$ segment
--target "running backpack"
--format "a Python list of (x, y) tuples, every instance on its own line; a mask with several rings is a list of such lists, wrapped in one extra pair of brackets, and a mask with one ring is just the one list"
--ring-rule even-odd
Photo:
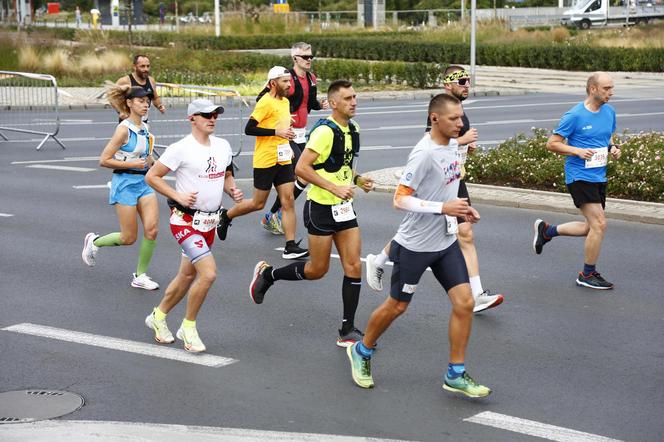
[[(346, 152), (345, 143), (345, 134), (339, 126), (333, 121), (329, 119), (320, 119), (315, 124), (309, 133), (309, 137), (319, 126), (329, 126), (333, 131), (333, 144), (329, 157), (322, 163), (313, 165), (314, 170), (324, 169), (326, 172), (333, 173), (339, 171), (344, 164)], [(360, 143), (359, 138), (359, 134), (354, 123), (349, 119), (349, 124), (352, 146), (352, 154), (348, 163), (351, 168), (355, 157), (359, 156)]]

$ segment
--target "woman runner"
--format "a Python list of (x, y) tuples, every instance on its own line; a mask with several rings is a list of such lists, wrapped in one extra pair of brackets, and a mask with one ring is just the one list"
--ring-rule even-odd
[(155, 247), (159, 220), (157, 199), (154, 190), (145, 183), (145, 175), (154, 162), (152, 155), (154, 137), (148, 131), (148, 126), (140, 120), (148, 111), (150, 102), (145, 89), (128, 85), (112, 87), (107, 94), (110, 104), (119, 111), (130, 116), (117, 126), (115, 132), (100, 156), (100, 166), (113, 169), (113, 176), (110, 189), (109, 204), (114, 205), (120, 224), (120, 232), (115, 232), (100, 236), (92, 232), (85, 235), (82, 259), (89, 266), (94, 266), (96, 262), (96, 255), (100, 247), (131, 245), (136, 241), (138, 229), (137, 213), (143, 225), (144, 236), (140, 246), (138, 264), (130, 286), (150, 290), (158, 289), (159, 285), (148, 276), (147, 272)]

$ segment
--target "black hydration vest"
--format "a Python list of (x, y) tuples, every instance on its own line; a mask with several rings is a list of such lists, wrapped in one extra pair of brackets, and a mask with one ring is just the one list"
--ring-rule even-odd
[(147, 91), (147, 96), (151, 103), (154, 99), (154, 92), (148, 76), (148, 78), (145, 84), (139, 84), (135, 79), (132, 74), (129, 74), (129, 76), (130, 82), (132, 87), (140, 87)]
[[(303, 88), (299, 80), (299, 78), (293, 69), (288, 69), (294, 81), (294, 94), (288, 97), (290, 109), (290, 113), (295, 113), (300, 106), (304, 97), (303, 96)], [(309, 88), (307, 100), (307, 111), (315, 110), (319, 110), (320, 106), (317, 100), (317, 88), (310, 73), (306, 71), (306, 77), (309, 84)], [(258, 102), (262, 96), (269, 92), (269, 87), (265, 87), (258, 95), (255, 102)]]
[(313, 165), (314, 170), (324, 169), (326, 172), (333, 173), (338, 171), (345, 164), (352, 168), (354, 158), (359, 155), (360, 144), (359, 135), (353, 122), (349, 121), (349, 125), (352, 147), (350, 159), (346, 161), (346, 151), (345, 134), (341, 128), (333, 121), (329, 119), (319, 119), (311, 129), (310, 134), (320, 126), (324, 125), (330, 127), (333, 131), (333, 144), (328, 158), (322, 163)]

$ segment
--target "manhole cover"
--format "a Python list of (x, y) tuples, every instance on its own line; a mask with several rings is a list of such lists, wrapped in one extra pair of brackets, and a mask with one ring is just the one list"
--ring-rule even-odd
[(64, 391), (32, 389), (28, 390), (15, 391), (0, 393), (0, 424), (15, 423), (22, 423), (54, 418), (68, 414), (81, 408), (84, 404), (84, 399), (80, 395)]

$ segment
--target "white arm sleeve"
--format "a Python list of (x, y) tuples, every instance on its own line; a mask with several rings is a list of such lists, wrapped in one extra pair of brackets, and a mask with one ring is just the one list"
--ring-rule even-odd
[(428, 201), (409, 195), (395, 196), (394, 203), (395, 207), (401, 210), (422, 213), (442, 214), (443, 202)]

